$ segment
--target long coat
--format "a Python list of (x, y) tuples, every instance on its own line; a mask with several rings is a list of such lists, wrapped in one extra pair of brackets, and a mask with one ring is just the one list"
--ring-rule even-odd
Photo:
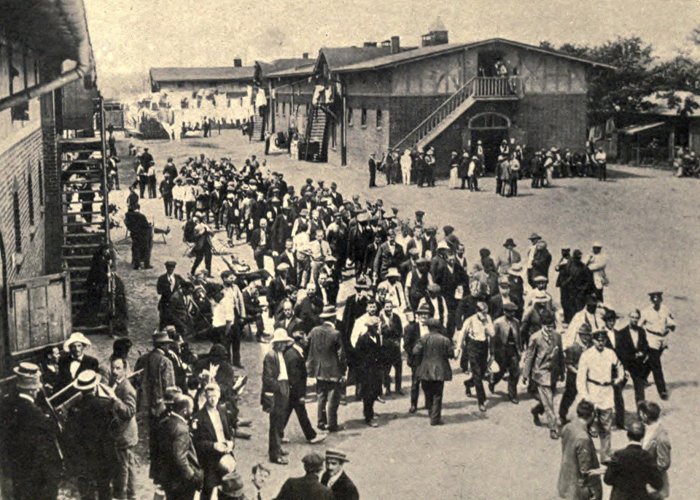
[(416, 374), (419, 380), (428, 381), (448, 381), (452, 379), (452, 371), (449, 360), (454, 357), (455, 351), (451, 340), (439, 333), (431, 332), (419, 340), (414, 348), (413, 353), (419, 361), (418, 369)]
[(383, 369), (384, 359), (381, 341), (381, 337), (378, 335), (373, 338), (368, 333), (364, 333), (359, 338), (355, 347), (357, 355), (359, 366), (357, 374), (362, 387), (363, 396), (371, 397), (372, 396), (376, 397), (381, 396), (382, 392)]
[(323, 324), (312, 329), (309, 335), (309, 353), (307, 363), (307, 367), (309, 376), (319, 379), (336, 380), (344, 376), (347, 366), (345, 351), (340, 337), (340, 333), (331, 325), (327, 323)]
[(587, 474), (588, 470), (596, 469), (600, 466), (594, 444), (585, 425), (576, 418), (564, 427), (561, 434), (562, 446), (562, 458), (558, 482), (558, 492), (560, 497), (569, 500), (600, 500), (602, 496), (602, 484), (599, 476), (592, 476)]

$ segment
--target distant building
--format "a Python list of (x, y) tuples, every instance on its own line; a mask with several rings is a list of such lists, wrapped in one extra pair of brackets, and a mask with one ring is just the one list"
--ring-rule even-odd
[[(588, 77), (591, 69), (611, 70), (610, 66), (515, 41), (497, 38), (466, 43), (448, 43), (448, 33), (440, 24), (423, 37), (421, 48), (402, 48), (398, 36), (379, 44), (368, 42), (362, 47), (325, 48), (320, 50), (312, 74), (306, 68), (297, 75), (289, 71), (269, 75), (269, 84), (275, 89), (273, 103), (276, 131), (286, 122), (306, 131), (304, 138), (320, 142), (310, 148), (320, 152), (306, 159), (344, 164), (350, 161), (365, 161), (370, 153), (382, 154), (389, 149), (435, 148), (440, 169), (446, 172), (450, 151), (469, 150), (479, 139), (484, 144), (488, 165), (493, 165), (497, 145), (504, 139), (513, 138), (531, 148), (559, 147), (582, 150), (586, 142)], [(299, 124), (298, 108), (309, 111), (304, 115), (305, 127)], [(496, 75), (496, 64), (505, 66), (506, 76)], [(322, 100), (314, 99), (320, 89), (326, 89)], [(288, 112), (294, 95), (294, 111)]]

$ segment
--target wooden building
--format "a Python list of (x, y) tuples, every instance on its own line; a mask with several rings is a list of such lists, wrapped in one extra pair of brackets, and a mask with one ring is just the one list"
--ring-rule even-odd
[[(496, 146), (503, 139), (513, 138), (531, 148), (555, 147), (582, 149), (586, 141), (588, 76), (591, 69), (612, 70), (609, 66), (523, 43), (498, 38), (468, 43), (448, 43), (447, 31), (441, 29), (425, 34), (421, 48), (402, 48), (397, 36), (379, 46), (357, 48), (321, 49), (313, 73), (307, 77), (307, 86), (302, 92), (303, 82), (298, 86), (301, 93), (308, 96), (311, 88), (321, 86), (331, 90), (332, 101), (312, 108), (325, 114), (327, 129), (321, 149), (328, 151), (327, 161), (340, 164), (365, 161), (370, 153), (382, 154), (390, 149), (423, 148), (434, 146), (442, 169), (451, 151), (467, 150), (476, 140), (483, 140), (488, 163), (492, 162)], [(496, 76), (496, 62), (502, 62), (507, 69), (507, 77)], [(276, 93), (279, 102), (291, 101), (281, 92)], [(280, 80), (272, 82), (273, 86), (290, 83)], [(353, 62), (346, 54), (357, 54)]]
[(63, 142), (61, 135), (65, 129), (82, 130), (92, 127), (92, 115), (82, 122), (72, 99), (64, 99), (63, 90), (69, 85), (89, 93), (94, 84), (94, 64), (83, 0), (37, 0), (30, 2), (9, 2), (0, 0), (0, 105), (0, 175), (4, 180), (0, 197), (0, 379), (8, 374), (10, 368), (19, 360), (36, 354), (47, 345), (61, 342), (71, 330), (71, 303), (69, 274), (63, 270), (62, 249), (65, 243), (60, 155)]

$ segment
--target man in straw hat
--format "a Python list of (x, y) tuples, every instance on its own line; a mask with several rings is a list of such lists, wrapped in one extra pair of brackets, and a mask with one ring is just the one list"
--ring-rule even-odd
[(330, 500), (335, 498), (330, 489), (320, 483), (320, 475), (323, 470), (324, 458), (317, 453), (309, 453), (303, 457), (302, 462), (304, 466), (305, 476), (296, 478), (290, 478), (286, 480), (275, 499), (278, 500), (297, 500), (301, 499)]
[(69, 452), (69, 459), (78, 472), (78, 488), (81, 498), (89, 498), (112, 499), (111, 485), (112, 473), (115, 466), (114, 440), (109, 430), (113, 417), (114, 402), (109, 395), (103, 396), (103, 391), (97, 392), (100, 385), (100, 375), (92, 370), (85, 370), (78, 375), (73, 386), (82, 393), (81, 397), (69, 411), (65, 433), (68, 442), (72, 443)]
[(72, 383), (81, 372), (87, 370), (97, 371), (99, 368), (99, 363), (97, 359), (84, 353), (85, 349), (91, 345), (91, 341), (83, 334), (79, 332), (73, 332), (63, 345), (63, 351), (68, 354), (59, 361), (57, 380), (55, 390), (57, 391)]
[(441, 413), (444, 382), (452, 379), (452, 371), (449, 360), (455, 356), (455, 351), (451, 340), (442, 334), (442, 325), (440, 321), (434, 318), (428, 318), (425, 323), (429, 330), (428, 334), (420, 339), (414, 348), (413, 353), (420, 362), (416, 374), (421, 383), (425, 394), (426, 404), (429, 410), (431, 425), (442, 425)]
[(340, 392), (345, 379), (345, 374), (347, 367), (346, 355), (340, 335), (335, 325), (336, 317), (336, 310), (333, 305), (325, 306), (320, 316), (323, 323), (310, 331), (307, 367), (309, 376), (317, 379), (318, 405), (318, 429), (336, 432), (343, 429), (338, 424), (338, 417), (337, 413), (340, 402)]
[(294, 341), (283, 328), (279, 328), (274, 331), (271, 342), (272, 348), (265, 356), (263, 362), (261, 403), (265, 412), (269, 413), (269, 438), (268, 453), (270, 461), (281, 465), (289, 464), (286, 457), (288, 453), (280, 447), (287, 418), (287, 412), (289, 404), (289, 378), (284, 353), (288, 346)]
[(348, 476), (344, 470), (344, 464), (350, 461), (345, 453), (338, 450), (334, 450), (328, 449), (325, 455), (326, 470), (321, 477), (321, 483), (331, 489), (334, 496), (335, 500), (359, 500), (359, 493), (354, 483)]
[(5, 404), (2, 412), (3, 432), (5, 440), (9, 476), (12, 480), (14, 498), (18, 500), (50, 500), (57, 499), (62, 457), (57, 442), (58, 429), (57, 423), (44, 413), (36, 403), (36, 398), (42, 387), (40, 371), (39, 367), (33, 363), (23, 362), (13, 369), (16, 379), (16, 396)]

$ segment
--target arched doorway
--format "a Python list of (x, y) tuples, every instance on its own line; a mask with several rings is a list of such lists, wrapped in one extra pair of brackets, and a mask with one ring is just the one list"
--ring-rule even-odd
[(484, 150), (485, 162), (485, 169), (488, 171), (494, 171), (498, 152), (498, 147), (503, 139), (508, 140), (509, 132), (511, 125), (511, 121), (506, 115), (495, 112), (486, 112), (475, 115), (469, 119), (468, 126), (472, 149), (476, 151), (476, 145), (480, 139)]

